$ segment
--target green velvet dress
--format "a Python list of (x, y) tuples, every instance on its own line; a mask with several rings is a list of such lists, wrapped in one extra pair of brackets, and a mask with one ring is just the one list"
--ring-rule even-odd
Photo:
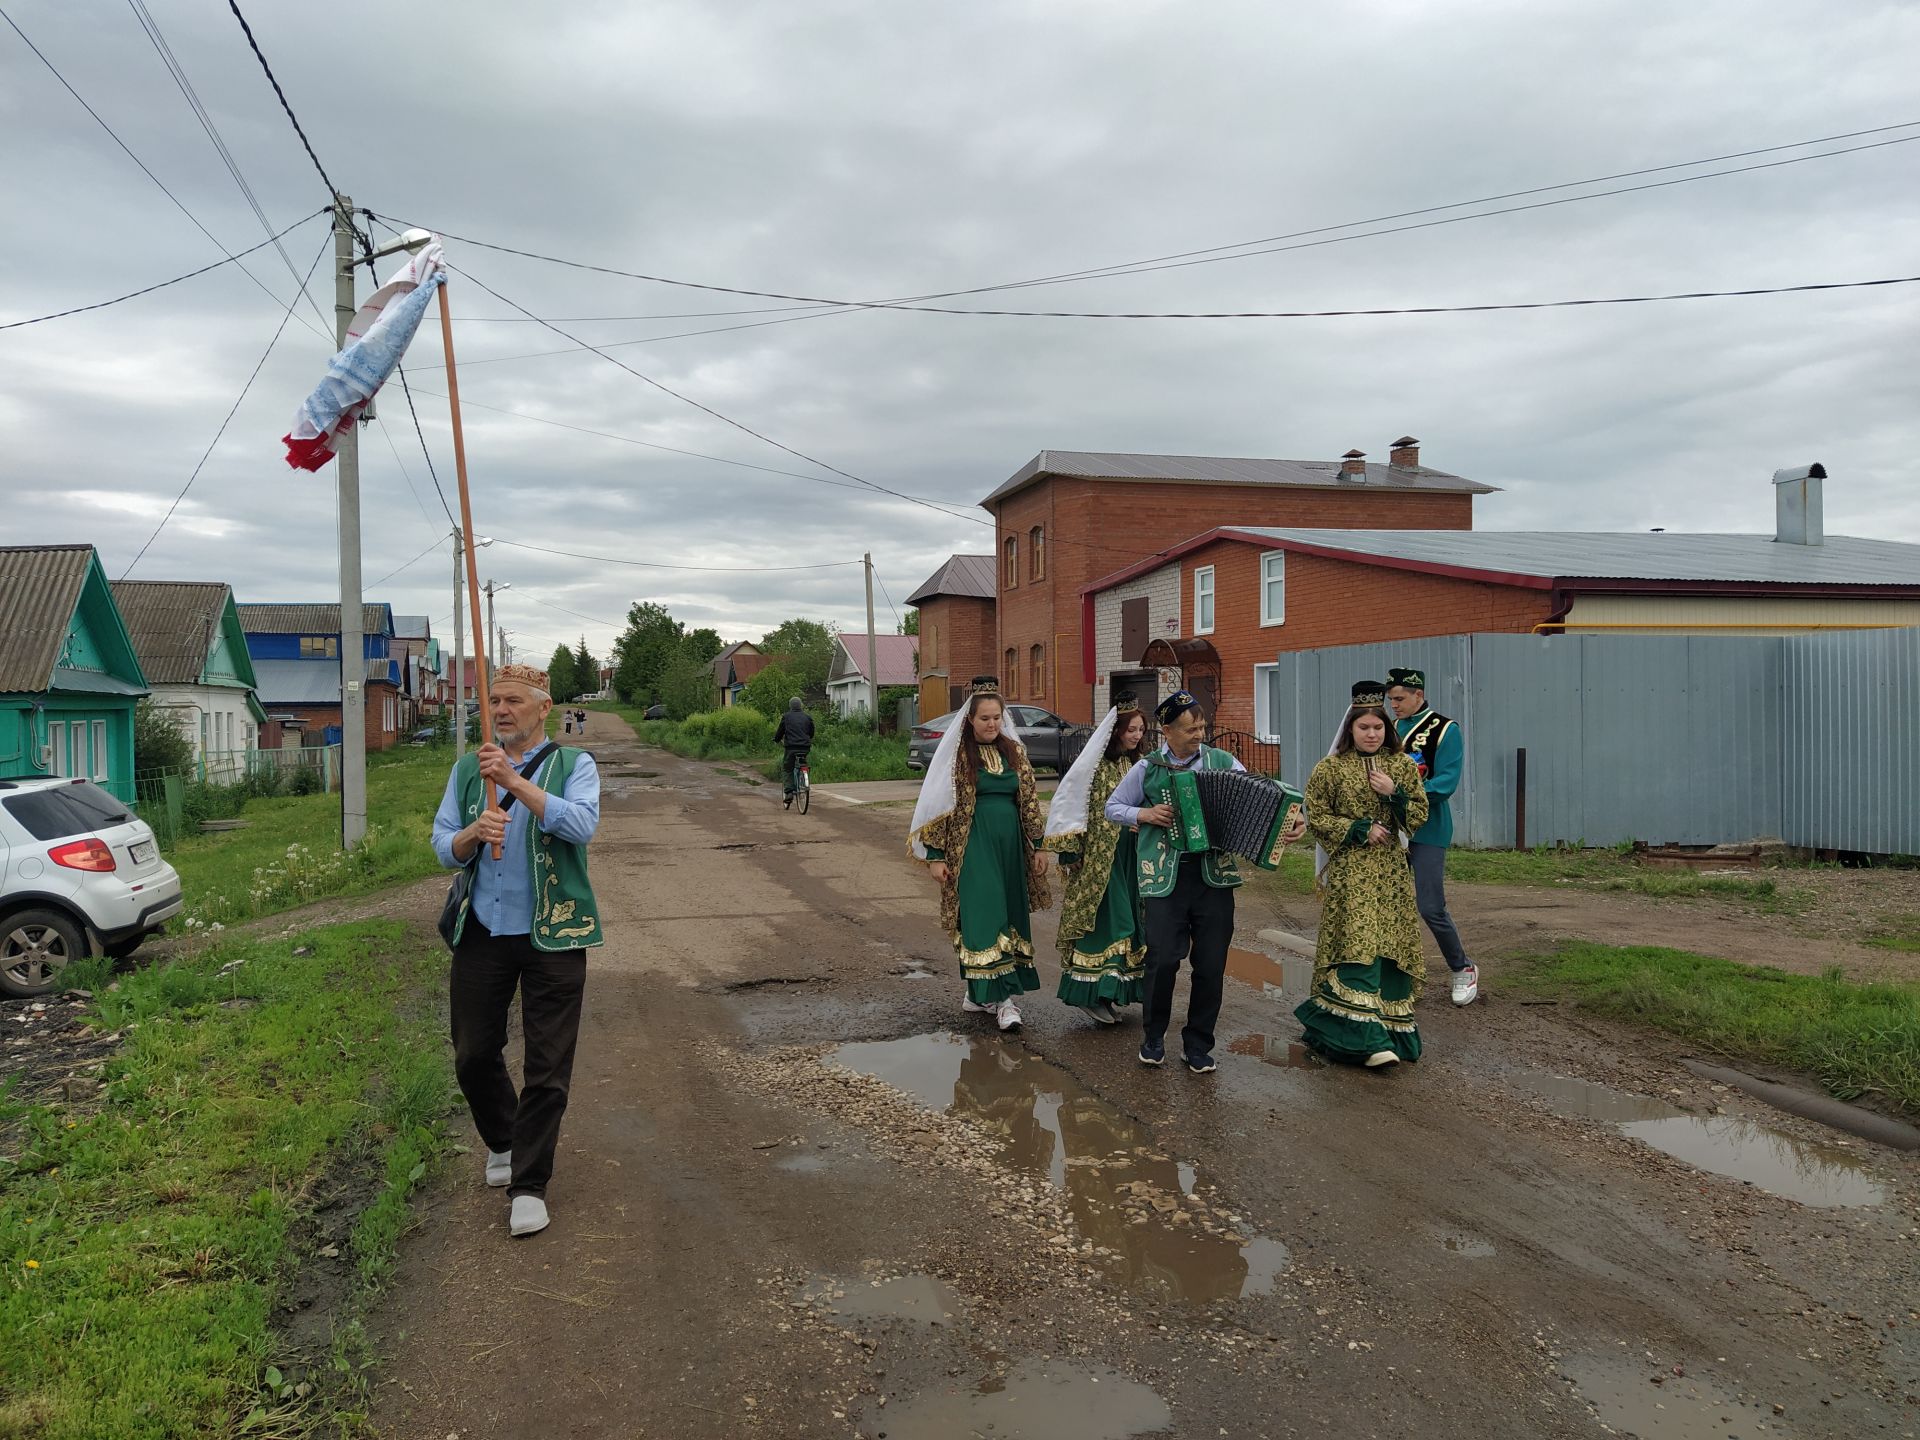
[[(1028, 878), (1031, 850), (1023, 825), (1020, 801), (1021, 775), (1004, 766), (999, 769), (981, 768), (973, 810), (953, 883), (957, 893), (957, 932), (952, 935), (969, 996), (976, 1004), (992, 1004), (1039, 988), (1039, 977), (1033, 962)], [(946, 852), (929, 846), (929, 859), (946, 859)]]
[[(1326, 894), (1318, 931), (1312, 991), (1294, 1013), (1305, 1028), (1305, 1043), (1329, 1059), (1357, 1064), (1384, 1050), (1410, 1062), (1419, 1059), (1422, 1044), (1414, 1019), (1414, 1003), (1425, 974), (1411, 871), (1398, 840), (1426, 822), (1428, 802), (1414, 763), (1404, 755), (1380, 754), (1373, 762), (1397, 783), (1391, 800), (1371, 790), (1364, 757), (1351, 752), (1323, 759), (1313, 771), (1306, 792), (1307, 814), (1313, 837), (1331, 858), (1322, 878)], [(1368, 846), (1366, 837), (1375, 822), (1396, 833), (1394, 842)]]

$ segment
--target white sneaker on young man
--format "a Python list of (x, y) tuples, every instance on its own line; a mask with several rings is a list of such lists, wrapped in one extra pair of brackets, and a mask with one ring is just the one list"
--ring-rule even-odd
[(510, 1184), (512, 1171), (511, 1152), (494, 1152), (489, 1149), (486, 1153), (484, 1172), (485, 1182), (490, 1187), (501, 1188)]
[(537, 1196), (523, 1195), (511, 1198), (509, 1223), (510, 1235), (518, 1237), (534, 1234), (548, 1227), (551, 1221), (543, 1199)]
[(1399, 1063), (1399, 1056), (1389, 1049), (1369, 1054), (1364, 1063), (1367, 1068), (1379, 1068)]
[(1085, 1005), (1079, 1007), (1101, 1026), (1113, 1026), (1118, 1024), (1120, 1018), (1110, 1002), (1100, 1001)]
[(1011, 998), (1000, 1002), (997, 1008), (997, 1025), (1001, 1031), (1008, 1032), (1020, 1029), (1023, 1021)]
[(1463, 1007), (1472, 1004), (1478, 995), (1478, 983), (1477, 966), (1470, 964), (1452, 973), (1451, 990), (1451, 998), (1454, 1005)]

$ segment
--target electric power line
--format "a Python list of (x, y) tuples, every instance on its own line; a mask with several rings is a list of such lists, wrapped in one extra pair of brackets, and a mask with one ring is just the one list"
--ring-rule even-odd
[[(234, 156), (143, 0), (128, 0), (130, 8), (225, 166), (266, 233), (272, 236), (272, 226), (261, 203)], [(289, 273), (298, 280), (299, 274), (289, 254), (276, 238), (274, 244)], [(324, 331), (328, 320), (308, 293), (307, 300)]]
[(273, 89), (282, 107), (314, 166), (327, 188), (329, 195), (337, 200), (341, 193), (328, 176), (302, 126), (294, 112), (282, 87), (260, 47), (248, 22), (235, 0), (229, 0), (229, 8), (241, 27), (248, 43)]
[(895, 616), (897, 627), (903, 626), (904, 622), (898, 607), (892, 600), (876, 567), (872, 571), (874, 580), (880, 586), (882, 593)]
[(496, 544), (563, 557), (638, 567), (702, 573), (767, 573), (817, 570), (862, 565), (863, 561), (859, 559), (786, 566), (700, 566), (636, 560), (627, 558), (588, 554), (547, 547), (495, 537)]
[(329, 213), (323, 209), (302, 217), (269, 239), (220, 260), (171, 278), (106, 300), (22, 320), (0, 323), (0, 330), (18, 328), (105, 308), (158, 291), (210, 272), (266, 247), (319, 215)]
[(449, 522), (456, 529), (460, 528), (458, 519), (454, 516), (438, 478), (411, 393), (404, 366), (396, 366), (403, 390), (433, 486)]
[[(28, 47), (61, 85), (87, 112), (114, 142), (203, 235), (215, 244), (227, 261), (237, 262), (238, 258), (185, 204), (127, 144), (99, 113), (72, 85), (52, 62), (24, 32), (4, 9), (0, 9), (0, 17)], [(239, 269), (251, 282), (279, 304), (279, 296), (242, 264)], [(322, 334), (322, 338), (332, 344), (332, 336)], [(282, 230), (274, 238), (288, 233)]]
[(390, 430), (385, 426), (383, 417), (376, 414), (374, 418), (379, 424), (380, 433), (387, 443), (412, 497), (416, 500), (416, 505), (432, 533), (438, 534), (438, 523), (432, 521), (431, 517), (391, 436)]
[[(125, 580), (151, 547), (186, 497), (256, 380), (297, 308), (297, 296), (288, 302), (273, 336), (199, 461), (161, 519), (121, 576)], [(331, 242), (331, 234), (325, 236), (302, 286), (302, 294)]]
[(378, 586), (406, 571), (437, 549), (438, 545), (445, 542), (448, 537), (437, 537), (432, 544), (404, 564), (376, 580), (369, 582), (366, 588), (370, 589)]

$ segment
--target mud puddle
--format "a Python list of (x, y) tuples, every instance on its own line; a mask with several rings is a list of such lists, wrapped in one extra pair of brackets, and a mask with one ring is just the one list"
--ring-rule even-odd
[(799, 1297), (823, 1315), (866, 1320), (903, 1320), (936, 1325), (950, 1323), (961, 1311), (961, 1299), (953, 1290), (939, 1280), (925, 1274), (910, 1274), (876, 1281), (840, 1280), (824, 1276), (816, 1277), (801, 1288)]
[(1311, 986), (1312, 962), (1302, 957), (1276, 959), (1264, 953), (1244, 948), (1234, 947), (1229, 949), (1226, 970), (1228, 976), (1276, 999), (1289, 992), (1305, 997)]
[(1326, 1064), (1301, 1042), (1264, 1034), (1249, 1034), (1234, 1039), (1225, 1046), (1230, 1053), (1258, 1058), (1268, 1064), (1288, 1069), (1310, 1069), (1323, 1068)]
[(1534, 1072), (1517, 1077), (1519, 1084), (1546, 1100), (1558, 1114), (1616, 1124), (1627, 1135), (1691, 1165), (1807, 1205), (1819, 1207), (1866, 1206), (1882, 1203), (1886, 1193), (1861, 1160), (1838, 1148), (1811, 1143), (1738, 1116), (1693, 1116), (1657, 1099), (1624, 1093), (1589, 1081)]
[(1198, 1171), (1159, 1150), (1150, 1131), (1088, 1091), (1066, 1071), (994, 1039), (937, 1032), (897, 1040), (840, 1045), (829, 1060), (881, 1080), (935, 1110), (967, 1117), (1002, 1134), (1006, 1163), (1046, 1179), (1064, 1193), (1078, 1230), (1094, 1250), (1091, 1258), (1125, 1283), (1197, 1303), (1266, 1294), (1291, 1260), (1285, 1244), (1243, 1231), (1238, 1216), (1213, 1209)]
[(1728, 1436), (1766, 1435), (1791, 1440), (1792, 1430), (1760, 1403), (1736, 1400), (1707, 1380), (1688, 1375), (1674, 1376), (1671, 1367), (1659, 1367), (1640, 1356), (1602, 1353), (1562, 1358), (1559, 1368), (1607, 1429), (1643, 1440), (1724, 1440)]
[(1496, 1254), (1495, 1246), (1484, 1239), (1463, 1231), (1442, 1230), (1436, 1233), (1436, 1238), (1443, 1249), (1449, 1253), (1464, 1258), (1474, 1259), (1489, 1258)]
[(960, 1437), (991, 1436), (995, 1440), (1117, 1440), (1167, 1431), (1173, 1422), (1169, 1406), (1154, 1391), (1114, 1370), (1073, 1368), (1054, 1362), (1028, 1361), (1003, 1377), (966, 1390), (927, 1392), (865, 1420), (868, 1434), (885, 1433), (889, 1440), (956, 1440)]

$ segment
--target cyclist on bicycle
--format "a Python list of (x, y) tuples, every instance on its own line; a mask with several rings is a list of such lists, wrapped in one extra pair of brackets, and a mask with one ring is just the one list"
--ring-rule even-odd
[(782, 779), (784, 796), (792, 796), (797, 788), (799, 767), (806, 761), (815, 733), (814, 720), (805, 712), (801, 698), (792, 697), (787, 710), (776, 723), (774, 737), (783, 747)]

